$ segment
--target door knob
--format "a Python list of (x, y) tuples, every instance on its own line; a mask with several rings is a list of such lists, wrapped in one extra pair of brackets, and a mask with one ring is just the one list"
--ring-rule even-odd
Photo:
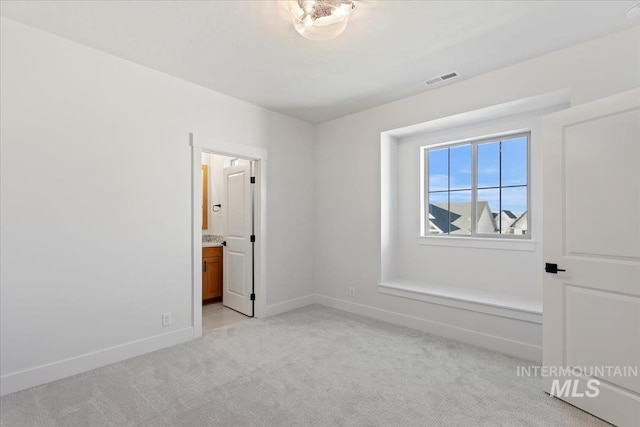
[(549, 273), (556, 274), (560, 271), (563, 272), (567, 270), (563, 269), (559, 269), (557, 264), (555, 263), (545, 263), (545, 272)]

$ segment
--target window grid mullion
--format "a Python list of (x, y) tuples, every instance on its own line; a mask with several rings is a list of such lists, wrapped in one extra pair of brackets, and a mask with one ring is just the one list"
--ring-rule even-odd
[(471, 163), (472, 161), (471, 169), (472, 173), (471, 182), (472, 191), (471, 192), (471, 203), (472, 205), (470, 210), (471, 212), (471, 236), (476, 236), (477, 232), (476, 228), (477, 228), (476, 220), (477, 216), (476, 212), (477, 202), (477, 143), (472, 143), (472, 156)]
[(450, 235), (451, 233), (451, 200), (450, 202), (451, 196), (451, 184), (450, 154), (451, 150), (450, 146), (447, 150), (447, 163), (448, 161), (447, 168), (448, 182), (447, 191), (448, 189), (447, 196), (447, 203), (448, 219), (447, 224), (448, 230), (447, 234)]
[(502, 139), (499, 143), (499, 210), (497, 216), (499, 220), (499, 231), (498, 229), (499, 234), (502, 234), (502, 178)]
[[(513, 184), (515, 185), (496, 186), (490, 186), (480, 187), (477, 189), (495, 189), (506, 188), (510, 188), (527, 187), (527, 184)], [(443, 191), (445, 190), (440, 190)], [(437, 191), (432, 191), (435, 192)]]

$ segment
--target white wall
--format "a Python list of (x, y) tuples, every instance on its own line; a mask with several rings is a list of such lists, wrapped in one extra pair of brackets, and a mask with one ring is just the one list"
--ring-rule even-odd
[[(526, 351), (532, 350), (527, 356), (533, 360), (540, 356), (541, 328), (537, 325), (521, 322), (509, 324), (490, 316), (378, 293), (377, 286), (380, 280), (381, 253), (380, 132), (567, 88), (571, 91), (572, 105), (587, 102), (640, 85), (640, 33), (638, 27), (594, 40), (489, 73), (316, 126), (315, 160), (316, 164), (316, 258), (316, 291), (318, 301), (341, 308), (440, 333), (446, 334), (486, 345), (499, 341), (508, 346), (514, 342)], [(469, 284), (484, 284), (468, 275)], [(349, 287), (355, 287), (355, 297), (349, 297)], [(505, 288), (514, 284), (505, 281), (497, 285)], [(527, 271), (537, 268), (527, 260)], [(540, 186), (539, 179), (531, 185)]]
[[(267, 220), (269, 237), (267, 251), (268, 304), (282, 303), (312, 294), (314, 259), (313, 224), (313, 126), (2, 18), (0, 103), (1, 117), (1, 330), (0, 355), (3, 392), (63, 376), (191, 337), (191, 285), (191, 158), (188, 132), (215, 136), (222, 140), (269, 149)], [(161, 313), (172, 312), (173, 325), (162, 328)]]

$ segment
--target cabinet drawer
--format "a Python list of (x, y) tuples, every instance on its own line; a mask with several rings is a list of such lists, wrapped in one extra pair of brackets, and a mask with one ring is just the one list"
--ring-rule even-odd
[(223, 252), (223, 250), (222, 246), (218, 246), (220, 247), (203, 247), (202, 256), (205, 257), (211, 257), (222, 256)]

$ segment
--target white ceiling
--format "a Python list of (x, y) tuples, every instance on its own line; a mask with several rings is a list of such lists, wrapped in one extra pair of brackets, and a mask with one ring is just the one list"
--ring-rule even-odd
[(467, 78), (574, 44), (639, 24), (625, 16), (625, 11), (637, 1), (382, 1), (360, 0), (344, 33), (332, 41), (312, 41), (296, 34), (287, 11), (287, 2), (271, 0), (253, 1), (11, 1), (1, 0), (0, 13), (7, 17), (203, 86), (312, 123), (319, 123), (428, 90), (422, 80), (454, 70)]

